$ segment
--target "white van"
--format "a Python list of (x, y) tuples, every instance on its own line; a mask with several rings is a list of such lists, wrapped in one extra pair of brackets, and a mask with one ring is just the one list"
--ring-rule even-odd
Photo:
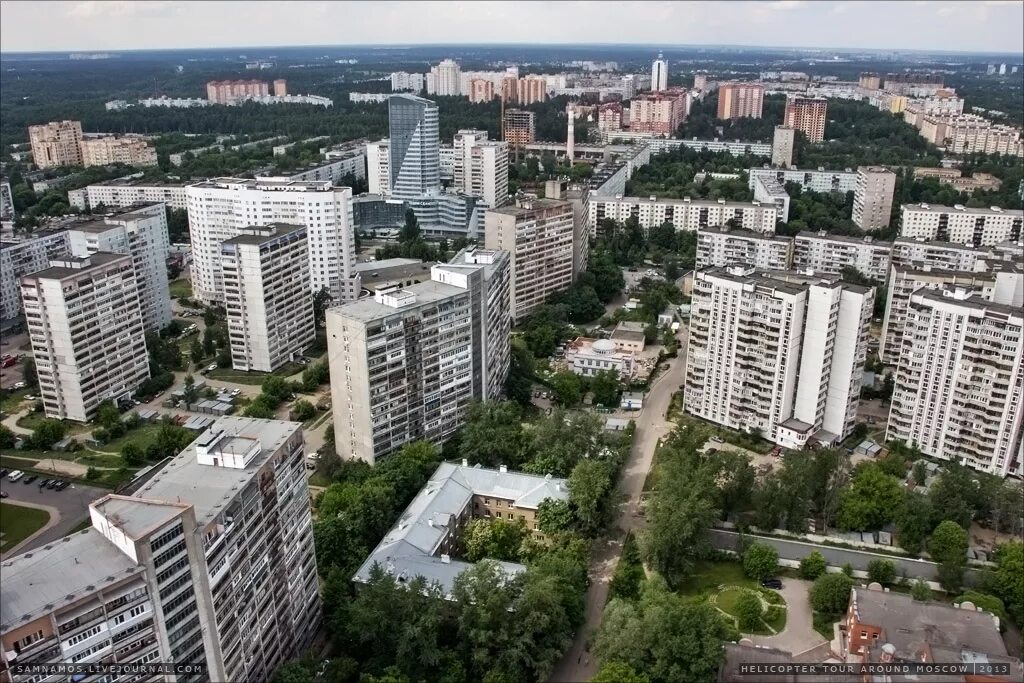
[(8, 475), (8, 479), (13, 482), (18, 480), (24, 476), (24, 472), (22, 471), (15, 470)]

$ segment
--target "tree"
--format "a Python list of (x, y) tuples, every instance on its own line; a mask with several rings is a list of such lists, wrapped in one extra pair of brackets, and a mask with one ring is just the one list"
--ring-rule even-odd
[(28, 388), (33, 389), (38, 389), (38, 379), (34, 357), (30, 355), (26, 355), (21, 360), (21, 367), (23, 376), (23, 380)]
[(421, 239), (421, 232), (418, 225), (418, 221), (414, 211), (408, 208), (405, 213), (405, 221), (399, 232), (398, 241), (402, 243), (411, 243)]
[(749, 545), (743, 553), (742, 562), (745, 574), (749, 577), (759, 581), (769, 577), (777, 571), (779, 554), (775, 548), (767, 544), (754, 542)]
[(53, 419), (43, 419), (37, 425), (28, 441), (32, 448), (39, 450), (49, 450), (54, 444), (63, 439), (66, 433), (66, 425), (61, 421)]
[(615, 572), (609, 585), (609, 594), (610, 598), (636, 599), (640, 596), (641, 586), (645, 576), (639, 549), (635, 536), (628, 532), (623, 543), (621, 555)]
[(810, 603), (816, 611), (832, 614), (844, 612), (849, 602), (850, 592), (853, 586), (853, 580), (844, 574), (824, 574), (815, 579), (810, 590)]
[(85, 475), (87, 480), (94, 481), (99, 479), (103, 476), (101, 471), (95, 467), (89, 466)]
[(497, 517), (473, 519), (467, 526), (464, 541), (469, 561), (476, 562), (485, 558), (511, 562), (519, 560), (520, 547), (529, 534), (524, 521), (520, 518), (514, 521)]
[(603, 664), (594, 677), (591, 679), (592, 683), (650, 683), (650, 679), (646, 676), (638, 673), (630, 666), (621, 662), (611, 661)]
[[(207, 358), (213, 356), (216, 352), (216, 346), (214, 333), (212, 327), (207, 327), (204, 331), (202, 345), (202, 357)], [(201, 356), (197, 356), (194, 358), (198, 359)]]
[(551, 536), (573, 529), (574, 524), (574, 515), (568, 501), (546, 499), (539, 505), (537, 518), (539, 530), (546, 535)]
[(911, 594), (914, 600), (921, 601), (925, 601), (930, 600), (932, 596), (932, 592), (927, 582), (921, 579), (917, 579), (911, 586)]
[(200, 367), (205, 357), (202, 345), (198, 336), (192, 338), (189, 350), (189, 356), (192, 363), (195, 368)]
[(0, 424), (0, 449), (13, 449), (17, 438), (15, 434), (10, 428), (5, 425)]
[(975, 478), (967, 468), (951, 462), (944, 465), (943, 470), (928, 490), (928, 497), (934, 514), (933, 525), (948, 519), (963, 528), (968, 528), (974, 516), (974, 504), (977, 494), (977, 486)]
[(620, 382), (618, 373), (613, 370), (604, 370), (596, 373), (589, 381), (589, 387), (593, 394), (593, 404), (609, 407), (613, 407), (618, 405), (618, 401), (620, 388)]
[(326, 310), (331, 301), (331, 296), (330, 289), (325, 286), (316, 292), (313, 298), (313, 305), (315, 326), (318, 328), (324, 325), (325, 320)]
[(1024, 624), (1024, 543), (1017, 541), (1013, 541), (997, 547), (994, 558), (996, 567), (992, 574), (991, 591), (1005, 603), (1008, 612), (1018, 625)]
[(582, 384), (579, 376), (570, 371), (559, 371), (552, 376), (551, 381), (551, 386), (556, 402), (560, 405), (566, 407), (571, 407), (577, 405), (580, 401), (582, 397)]
[(861, 531), (881, 528), (895, 517), (902, 501), (903, 491), (899, 481), (894, 477), (885, 473), (876, 462), (864, 462), (857, 467), (850, 485), (841, 496), (839, 515), (839, 522), (844, 528)]
[(929, 500), (926, 496), (915, 491), (907, 491), (895, 519), (897, 527), (897, 540), (900, 546), (909, 552), (915, 554), (920, 552), (933, 528), (932, 520), (933, 516)]
[(869, 581), (878, 583), (884, 586), (890, 585), (895, 581), (896, 575), (896, 569), (894, 563), (888, 560), (882, 559), (877, 559), (869, 562), (867, 572)]
[(467, 414), (466, 423), (461, 432), (459, 445), (462, 456), (471, 463), (491, 467), (502, 465), (518, 468), (528, 455), (529, 449), (526, 435), (523, 431), (519, 405), (510, 401), (487, 401), (470, 404)]
[(585, 458), (599, 457), (604, 451), (605, 435), (604, 424), (600, 417), (593, 413), (571, 412), (556, 408), (534, 425), (531, 435), (533, 458), (524, 465), (524, 470), (535, 474), (568, 477), (578, 462)]
[(815, 550), (803, 558), (801, 560), (799, 569), (801, 577), (807, 580), (814, 580), (826, 572), (827, 568), (827, 563), (824, 557), (819, 551)]
[(195, 384), (194, 377), (190, 374), (185, 376), (183, 383), (182, 398), (187, 408), (191, 409), (191, 407), (198, 400), (199, 392)]
[(761, 601), (757, 594), (752, 591), (743, 591), (736, 600), (735, 609), (739, 627), (744, 632), (751, 632), (759, 629), (761, 625), (764, 611)]
[(602, 523), (609, 492), (613, 483), (611, 471), (603, 461), (587, 458), (579, 461), (573, 469), (567, 481), (570, 502), (583, 534), (591, 534), (596, 532)]
[(912, 471), (912, 475), (915, 485), (920, 486), (925, 486), (927, 475), (927, 464), (924, 460), (920, 460), (913, 465)]
[(310, 401), (303, 399), (299, 399), (293, 405), (291, 411), (293, 420), (300, 422), (304, 422), (312, 418), (316, 413), (316, 409)]
[(125, 466), (132, 468), (141, 467), (145, 462), (145, 454), (139, 446), (133, 443), (126, 443), (121, 450), (121, 456)]
[(510, 347), (511, 354), (509, 371), (505, 383), (505, 395), (511, 400), (522, 406), (530, 405), (532, 398), (532, 387), (535, 374), (534, 360), (533, 356), (523, 340), (517, 337), (511, 340)]
[(968, 535), (966, 531), (954, 522), (947, 520), (940, 523), (933, 532), (928, 544), (929, 553), (938, 566), (939, 582), (947, 592), (957, 592), (962, 585), (964, 571), (966, 566), (966, 555), (968, 548)]

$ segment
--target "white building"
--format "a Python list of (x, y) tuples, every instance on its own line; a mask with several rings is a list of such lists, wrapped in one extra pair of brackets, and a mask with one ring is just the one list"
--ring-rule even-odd
[(984, 261), (992, 259), (992, 249), (954, 243), (927, 241), (922, 239), (901, 237), (894, 240), (892, 254), (892, 264), (920, 269), (944, 270), (970, 272), (984, 269)]
[(455, 188), (468, 195), (478, 197), (489, 207), (498, 207), (508, 202), (508, 169), (509, 163), (507, 143), (487, 140), (487, 131), (473, 130), (460, 130), (454, 137), (452, 174)]
[(792, 167), (795, 138), (795, 129), (785, 126), (775, 126), (771, 152), (771, 162), (774, 167), (788, 168)]
[[(710, 140), (693, 138), (685, 139), (651, 138), (647, 144), (653, 154), (676, 150), (681, 147), (700, 151), (725, 152), (735, 156), (755, 155), (770, 158), (773, 150), (773, 143), (754, 141), (734, 141), (714, 139)], [(619, 138), (619, 133), (614, 135)]]
[(754, 200), (763, 204), (774, 204), (777, 211), (777, 220), (788, 223), (790, 198), (783, 184), (775, 178), (765, 174), (750, 175), (749, 181), (753, 190)]
[(461, 87), (461, 70), (458, 64), (450, 59), (444, 59), (436, 66), (432, 67), (426, 78), (426, 86), (427, 94), (443, 96), (458, 96), (462, 94)]
[(889, 273), (893, 244), (889, 242), (875, 241), (870, 235), (864, 238), (830, 234), (824, 231), (814, 232), (803, 231), (796, 235), (793, 256), (793, 268), (799, 270), (811, 270), (819, 274), (837, 276), (847, 267), (855, 268), (863, 275), (879, 283), (885, 283)]
[(669, 74), (668, 63), (659, 52), (658, 58), (652, 62), (651, 81), (651, 90), (656, 92), (667, 90)]
[(387, 101), (390, 96), (390, 93), (365, 93), (349, 92), (349, 101), (355, 103), (383, 103)]
[(853, 221), (861, 230), (874, 231), (889, 227), (896, 179), (895, 173), (884, 167), (874, 167), (858, 166), (852, 214)]
[(526, 198), (517, 199), (516, 203), (487, 211), (485, 215), (485, 245), (487, 249), (507, 250), (511, 256), (512, 283), (510, 298), (510, 309), (513, 320), (520, 321), (541, 304), (552, 294), (569, 288), (574, 280), (574, 219), (573, 204), (567, 200)]
[(848, 436), (854, 427), (873, 300), (873, 290), (836, 281), (783, 273), (759, 275), (749, 266), (732, 266), (695, 272), (684, 398), (686, 412), (733, 429), (756, 432), (787, 448), (800, 448), (812, 442), (835, 443)]
[(385, 196), (390, 195), (391, 188), (390, 167), (390, 141), (385, 139), (366, 144), (366, 154), (368, 189), (369, 193)]
[(53, 261), (51, 267), (21, 278), (21, 295), (39, 383), (39, 389), (46, 415), (57, 419), (88, 422), (103, 401), (129, 397), (150, 374), (138, 288), (131, 255), (100, 253), (83, 258), (70, 257), (62, 261)]
[(411, 91), (418, 94), (424, 89), (425, 83), (425, 79), (424, 75), (419, 73), (397, 72), (391, 73), (391, 88), (393, 92), (406, 91)]
[(1020, 306), (994, 304), (967, 288), (952, 287), (933, 290), (921, 289), (911, 295), (900, 349), (886, 439), (907, 441), (927, 456), (954, 461), (997, 476), (1022, 475), (1022, 435), (1024, 431), (1024, 322)]
[(668, 222), (679, 231), (693, 231), (706, 227), (721, 227), (732, 219), (741, 228), (761, 233), (774, 234), (777, 218), (777, 209), (775, 205), (756, 202), (730, 202), (723, 199), (715, 200), (659, 198), (655, 197), (590, 196), (590, 234), (595, 235), (599, 223), (603, 218), (623, 222), (634, 216), (638, 219), (640, 227), (645, 231)]
[(696, 269), (701, 270), (706, 268), (736, 264), (749, 264), (760, 270), (788, 270), (792, 262), (793, 252), (793, 238), (779, 235), (759, 233), (740, 229), (718, 228), (709, 227), (697, 229)]
[(147, 330), (158, 331), (172, 322), (172, 316), (167, 267), (169, 243), (165, 206), (161, 203), (154, 203), (106, 216), (99, 220), (71, 225), (68, 229), (69, 248), (73, 256), (84, 257), (100, 252), (127, 254), (132, 258), (144, 325)]
[(360, 292), (359, 278), (352, 270), (355, 260), (355, 249), (350, 187), (334, 187), (330, 182), (309, 182), (220, 178), (194, 184), (187, 188), (191, 240), (193, 245), (192, 282), (195, 298), (208, 303), (224, 301), (223, 279), (220, 268), (220, 246), (223, 241), (239, 235), (245, 227), (275, 223), (303, 224), (307, 229), (310, 283), (313, 293), (327, 287), (335, 301), (355, 300)]
[[(360, 459), (372, 464), (419, 438), (441, 443), (462, 426), (469, 402), (492, 397), (507, 373), (508, 345), (508, 302), (504, 295), (509, 277), (507, 254), (469, 256), (463, 251), (463, 262), (432, 270), (432, 280), (405, 287), (377, 290), (374, 296), (327, 310), (327, 329), (336, 452), (344, 459)], [(482, 276), (469, 271), (482, 268)]]
[(815, 170), (807, 169), (788, 169), (752, 168), (748, 171), (748, 185), (753, 191), (756, 178), (773, 178), (782, 184), (793, 183), (800, 185), (802, 189), (823, 193), (835, 192), (842, 193), (856, 190), (857, 178), (857, 173), (849, 169), (843, 171), (827, 170), (820, 168)]
[(55, 231), (40, 230), (22, 239), (0, 241), (0, 321), (7, 322), (17, 318), (22, 312), (20, 288), (20, 277), (48, 268), (50, 261), (62, 260), (70, 255), (70, 246), (67, 232), (63, 230)]
[(270, 372), (299, 357), (313, 343), (316, 333), (314, 322), (313, 299), (310, 289), (307, 228), (301, 225), (279, 223), (247, 228), (239, 235), (221, 243), (221, 268), (224, 280), (225, 305), (233, 366), (235, 370)]
[(209, 100), (200, 98), (176, 98), (160, 97), (156, 98), (139, 99), (138, 104), (146, 108), (156, 107), (175, 108), (186, 108), (210, 106), (214, 103)]
[(13, 194), (10, 183), (7, 178), (0, 177), (0, 220), (12, 220), (16, 215), (13, 199)]
[(976, 246), (990, 246), (1007, 241), (1021, 243), (1024, 211), (998, 208), (969, 208), (962, 205), (948, 206), (921, 204), (906, 204), (901, 206), (900, 237), (917, 238), (929, 241), (951, 242)]
[(68, 192), (69, 205), (84, 210), (94, 209), (99, 206), (112, 207), (127, 207), (142, 203), (159, 202), (166, 204), (169, 208), (182, 210), (187, 209), (186, 185), (170, 183), (150, 183), (140, 184), (132, 180), (118, 179), (90, 185)]
[(609, 339), (597, 339), (579, 338), (566, 345), (566, 360), (568, 369), (578, 375), (586, 377), (593, 376), (600, 372), (611, 371), (616, 372), (620, 380), (627, 382), (633, 377), (636, 367), (636, 360), (634, 352), (617, 348), (615, 342)]

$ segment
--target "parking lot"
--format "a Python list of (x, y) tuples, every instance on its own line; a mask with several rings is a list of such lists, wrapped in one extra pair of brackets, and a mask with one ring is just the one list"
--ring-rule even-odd
[(81, 485), (77, 483), (72, 484), (62, 491), (55, 491), (51, 489), (40, 489), (38, 485), (47, 476), (41, 476), (30, 484), (23, 484), (23, 479), (12, 482), (5, 476), (0, 483), (0, 490), (9, 495), (3, 501), (13, 503), (24, 502), (47, 506), (55, 509), (59, 512), (60, 518), (55, 525), (44, 531), (18, 550), (19, 553), (35, 548), (62, 537), (88, 517), (88, 504), (110, 492), (105, 489)]

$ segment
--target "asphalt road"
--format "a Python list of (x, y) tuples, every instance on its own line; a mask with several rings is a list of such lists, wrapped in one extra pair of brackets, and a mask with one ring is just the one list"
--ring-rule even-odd
[(17, 549), (17, 554), (39, 547), (64, 536), (88, 517), (88, 507), (90, 503), (111, 491), (105, 489), (74, 484), (61, 491), (55, 491), (51, 489), (39, 489), (38, 484), (44, 477), (26, 485), (20, 480), (12, 483), (5, 476), (0, 485), (0, 489), (10, 496), (3, 501), (15, 504), (21, 501), (43, 505), (56, 509), (61, 518), (52, 526)]
[(598, 663), (588, 650), (588, 643), (600, 626), (604, 608), (608, 598), (609, 584), (617, 566), (625, 533), (640, 525), (644, 519), (635, 514), (647, 475), (650, 469), (659, 440), (671, 432), (675, 424), (664, 419), (673, 393), (680, 387), (685, 369), (686, 328), (681, 333), (682, 343), (678, 357), (670, 361), (669, 369), (657, 377), (651, 390), (645, 398), (642, 414), (635, 418), (636, 428), (633, 445), (619, 481), (616, 494), (623, 500), (619, 505), (617, 519), (606, 535), (597, 541), (598, 547), (592, 559), (589, 571), (590, 583), (585, 598), (585, 621), (575, 636), (572, 644), (555, 667), (550, 677), (550, 681), (588, 681), (597, 673)]

